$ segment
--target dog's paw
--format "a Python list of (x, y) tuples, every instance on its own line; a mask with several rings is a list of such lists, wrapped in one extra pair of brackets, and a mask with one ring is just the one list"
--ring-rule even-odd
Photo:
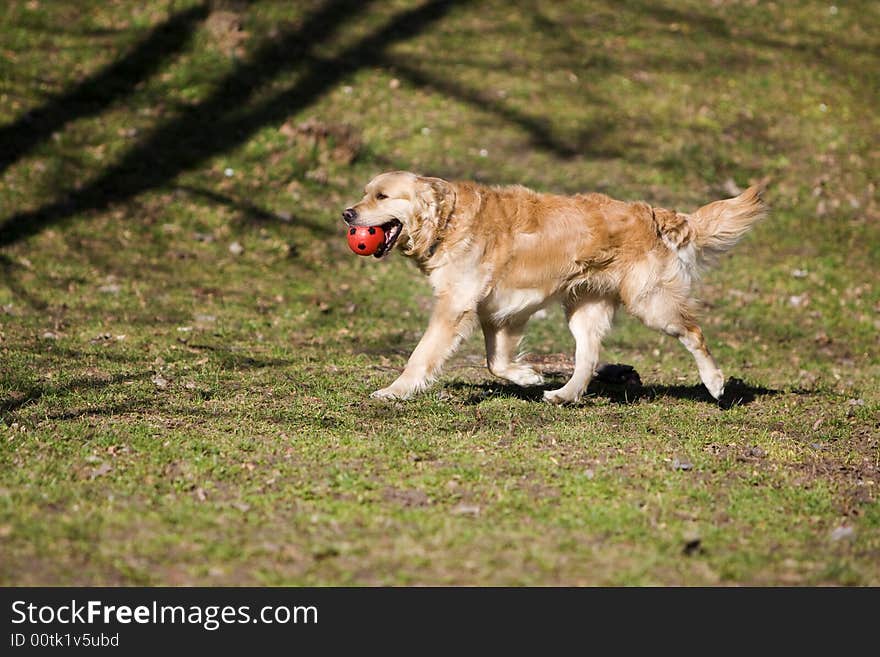
[(543, 399), (548, 402), (556, 405), (576, 403), (579, 399), (579, 395), (570, 394), (564, 387), (556, 390), (548, 390), (543, 393)]
[(511, 369), (504, 373), (503, 378), (517, 385), (525, 387), (540, 385), (544, 383), (544, 378), (538, 373), (530, 367), (520, 367), (522, 368)]
[(370, 396), (375, 399), (392, 400), (405, 400), (410, 398), (421, 389), (420, 387), (404, 386), (393, 384), (385, 388), (374, 391)]
[(709, 392), (716, 400), (720, 400), (724, 393), (725, 384), (724, 375), (719, 371), (714, 373), (703, 381), (705, 386)]
[(392, 385), (385, 388), (377, 390), (371, 393), (370, 397), (374, 399), (388, 400), (401, 399), (405, 399), (406, 397), (402, 391), (395, 390)]

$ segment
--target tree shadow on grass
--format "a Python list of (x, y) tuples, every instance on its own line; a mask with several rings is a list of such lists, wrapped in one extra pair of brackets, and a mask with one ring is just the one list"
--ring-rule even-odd
[[(65, 383), (40, 385), (32, 382), (5, 381), (6, 385), (16, 390), (4, 397), (0, 397), (0, 419), (33, 402), (37, 402), (47, 395), (64, 395), (74, 392), (101, 390), (116, 385), (144, 381), (156, 375), (155, 367), (122, 356), (110, 354), (98, 354), (99, 360), (108, 360), (112, 362), (129, 362), (135, 371), (103, 376), (77, 377)], [(239, 352), (221, 345), (202, 343), (195, 343), (186, 345), (197, 352), (207, 352), (211, 354), (211, 365), (225, 371), (245, 371), (288, 366), (293, 362), (289, 359), (254, 355), (244, 351)], [(125, 408), (129, 410), (146, 410), (155, 406), (128, 394), (119, 406), (108, 405), (97, 408), (89, 407), (83, 410), (66, 410), (47, 414), (51, 419), (64, 419), (93, 414), (112, 414), (114, 408)], [(87, 356), (96, 357), (78, 350), (69, 349), (62, 352), (63, 357), (81, 363)], [(193, 394), (201, 394), (204, 399), (203, 391), (196, 387)], [(169, 376), (174, 381), (181, 377)]]
[(340, 226), (332, 226), (292, 214), (288, 215), (272, 212), (249, 201), (235, 198), (229, 195), (212, 190), (194, 186), (180, 185), (175, 188), (211, 203), (222, 205), (241, 213), (243, 218), (254, 223), (289, 223), (299, 225), (315, 233), (328, 236), (339, 234)]
[[(37, 233), (48, 226), (60, 223), (82, 212), (102, 210), (173, 181), (180, 173), (195, 168), (213, 156), (236, 148), (267, 124), (278, 123), (308, 106), (347, 76), (378, 61), (381, 53), (396, 41), (412, 38), (445, 15), (452, 7), (465, 1), (435, 0), (393, 15), (384, 26), (357, 41), (331, 59), (316, 57), (312, 51), (335, 35), (342, 27), (374, 4), (365, 0), (333, 0), (325, 3), (299, 25), (264, 44), (232, 73), (216, 85), (216, 90), (202, 101), (183, 109), (180, 115), (156, 128), (117, 162), (80, 189), (34, 210), (16, 213), (0, 224), (0, 248)], [(256, 97), (280, 72), (303, 71), (294, 84), (263, 99)]]
[[(533, 146), (552, 153), (560, 159), (566, 160), (578, 157), (590, 157), (596, 159), (610, 159), (621, 157), (623, 153), (620, 147), (600, 143), (603, 136), (610, 132), (614, 124), (609, 120), (594, 121), (588, 126), (581, 128), (576, 135), (566, 138), (558, 135), (550, 119), (525, 113), (492, 97), (489, 91), (473, 89), (454, 81), (430, 75), (417, 67), (390, 58), (384, 61), (387, 66), (416, 86), (471, 105), (484, 112), (492, 114), (518, 127), (527, 133)], [(599, 100), (591, 99), (594, 104), (598, 104)]]
[(166, 61), (186, 49), (200, 22), (207, 16), (208, 9), (204, 4), (173, 14), (169, 19), (156, 27), (128, 53), (68, 90), (27, 113), (14, 122), (0, 128), (0, 173), (68, 124), (80, 119), (98, 114), (117, 100), (133, 93), (139, 84), (159, 71)]
[(0, 416), (17, 411), (29, 403), (37, 401), (47, 394), (52, 394), (101, 389), (112, 385), (145, 379), (152, 373), (148, 371), (134, 373), (118, 374), (107, 377), (80, 377), (62, 385), (35, 386), (31, 385), (0, 400)]
[(24, 267), (14, 261), (9, 257), (4, 254), (0, 254), (0, 269), (3, 275), (3, 283), (15, 297), (19, 299), (36, 311), (44, 311), (48, 308), (49, 304), (45, 301), (27, 289), (18, 279), (18, 269), (24, 269)]
[(220, 344), (212, 344), (204, 342), (189, 342), (186, 347), (191, 350), (208, 352), (212, 354), (213, 363), (224, 370), (249, 370), (288, 366), (294, 362), (290, 359), (284, 358), (258, 356), (242, 351), (234, 350)]

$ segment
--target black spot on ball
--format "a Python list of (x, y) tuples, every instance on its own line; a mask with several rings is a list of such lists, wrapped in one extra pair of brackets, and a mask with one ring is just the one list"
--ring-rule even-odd
[(351, 228), (349, 232), (350, 235), (354, 235), (356, 233), (356, 229), (355, 228)]
[(368, 230), (368, 231), (370, 235), (374, 235), (376, 232), (375, 228), (374, 227), (370, 227)]
[(366, 249), (366, 245), (365, 243), (361, 243), (357, 245), (357, 248), (360, 250), (364, 250)]

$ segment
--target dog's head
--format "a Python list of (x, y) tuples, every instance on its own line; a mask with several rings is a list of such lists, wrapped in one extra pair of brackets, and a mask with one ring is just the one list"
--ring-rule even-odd
[(425, 177), (403, 171), (396, 171), (381, 174), (370, 181), (365, 188), (365, 195), (358, 203), (343, 212), (343, 219), (349, 226), (381, 226), (385, 233), (385, 242), (374, 255), (379, 258), (390, 252), (401, 237), (405, 238), (405, 253), (418, 257), (430, 257), (455, 205), (455, 193), (451, 184), (439, 178)]

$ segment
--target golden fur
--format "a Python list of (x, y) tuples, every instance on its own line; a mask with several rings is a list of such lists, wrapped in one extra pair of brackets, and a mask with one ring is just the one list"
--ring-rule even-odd
[(484, 333), (489, 371), (519, 385), (540, 385), (542, 377), (517, 357), (517, 348), (530, 315), (555, 300), (562, 302), (576, 346), (574, 375), (561, 389), (545, 391), (544, 398), (553, 403), (577, 402), (592, 377), (603, 336), (610, 329), (614, 312), (620, 304), (650, 327), (677, 337), (694, 356), (703, 383), (716, 399), (723, 394), (724, 378), (710, 353), (694, 315), (691, 289), (702, 265), (727, 250), (766, 212), (756, 185), (733, 199), (717, 201), (688, 214), (653, 207), (643, 202), (620, 202), (600, 193), (567, 196), (539, 193), (520, 186), (489, 187), (469, 182), (452, 182), (399, 171), (379, 175), (366, 186), (364, 198), (343, 214), (350, 225), (402, 225), (398, 242), (429, 278), (434, 291), (435, 304), (427, 330), (398, 379), (372, 396), (382, 398), (406, 398), (428, 386), (468, 331), (478, 320)]

